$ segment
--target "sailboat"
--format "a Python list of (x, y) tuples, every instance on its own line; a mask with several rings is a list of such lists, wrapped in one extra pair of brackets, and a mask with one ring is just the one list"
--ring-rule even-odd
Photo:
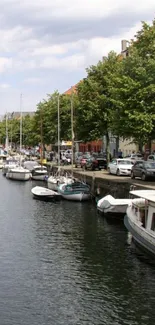
[(72, 178), (68, 177), (68, 175), (64, 176), (61, 175), (60, 170), (60, 98), (58, 93), (57, 111), (58, 115), (58, 170), (56, 175), (53, 175), (49, 177), (47, 181), (48, 187), (50, 189), (56, 191), (58, 190), (58, 185), (61, 184), (68, 184), (73, 183), (73, 182)]
[(71, 176), (72, 182), (71, 184), (60, 184), (58, 187), (58, 191), (62, 196), (65, 199), (73, 201), (84, 201), (89, 200), (91, 196), (90, 191), (90, 187), (86, 183), (78, 181), (75, 181), (73, 175), (73, 164), (74, 154), (73, 156), (74, 148), (74, 137), (73, 118), (74, 118), (73, 113), (73, 93), (72, 91), (71, 98), (71, 125), (72, 143), (72, 170), (71, 168), (72, 174)]
[(31, 178), (31, 174), (29, 170), (24, 168), (21, 166), (22, 160), (21, 154), (22, 150), (22, 93), (20, 96), (20, 157), (19, 166), (17, 167), (8, 169), (7, 174), (6, 172), (6, 177), (10, 179), (24, 181), (29, 180)]

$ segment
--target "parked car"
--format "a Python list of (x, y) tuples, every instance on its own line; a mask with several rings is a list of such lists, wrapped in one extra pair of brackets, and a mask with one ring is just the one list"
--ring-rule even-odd
[(143, 160), (143, 158), (142, 154), (138, 153), (134, 153), (136, 154), (131, 154), (125, 157), (126, 158), (133, 160), (131, 161)]
[(102, 169), (106, 169), (107, 167), (107, 161), (106, 156), (101, 154), (96, 154), (96, 153), (94, 154), (88, 158), (85, 165), (85, 169), (95, 170), (96, 169), (100, 170)]
[(135, 177), (139, 177), (144, 181), (148, 179), (155, 179), (155, 162), (149, 161), (136, 161), (132, 168), (131, 174), (131, 178), (134, 179)]
[(114, 174), (118, 176), (123, 175), (129, 176), (131, 175), (131, 171), (133, 164), (132, 160), (131, 159), (127, 160), (129, 159), (113, 159), (108, 165), (108, 170), (109, 174)]
[(147, 159), (149, 161), (155, 161), (155, 154), (151, 154), (153, 155), (149, 155)]

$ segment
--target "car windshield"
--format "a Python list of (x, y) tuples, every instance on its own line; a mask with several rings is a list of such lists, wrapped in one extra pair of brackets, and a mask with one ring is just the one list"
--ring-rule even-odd
[(133, 163), (129, 160), (118, 160), (118, 164), (125, 165), (131, 165)]
[(145, 168), (150, 169), (155, 169), (155, 162), (146, 162), (145, 164)]

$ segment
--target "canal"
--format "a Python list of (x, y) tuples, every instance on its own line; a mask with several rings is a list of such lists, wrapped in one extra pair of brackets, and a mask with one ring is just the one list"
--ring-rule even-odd
[(31, 188), (37, 184), (30, 182), (25, 183), (8, 180), (0, 174), (0, 191), (1, 195), (0, 202), (0, 325), (31, 325), (99, 325), (103, 324), (110, 325), (154, 325), (155, 313), (155, 267), (139, 259), (128, 244), (128, 234), (123, 225), (107, 221), (97, 214), (95, 207), (92, 203), (76, 203), (64, 201), (56, 203), (42, 202), (32, 199)]

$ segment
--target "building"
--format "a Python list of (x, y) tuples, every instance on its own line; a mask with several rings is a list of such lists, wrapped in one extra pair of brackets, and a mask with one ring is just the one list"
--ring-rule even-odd
[[(18, 110), (17, 112), (8, 113), (8, 119), (20, 119), (21, 114)], [(22, 117), (24, 117), (28, 115), (31, 117), (33, 117), (35, 113), (34, 111), (32, 112), (22, 112)]]

